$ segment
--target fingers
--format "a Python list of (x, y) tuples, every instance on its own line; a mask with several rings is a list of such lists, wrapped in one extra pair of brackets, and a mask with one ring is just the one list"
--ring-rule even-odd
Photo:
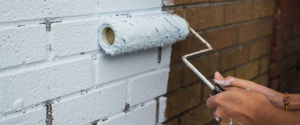
[(222, 79), (218, 78), (217, 80), (215, 77), (214, 81), (221, 86), (225, 86), (226, 87), (228, 86), (232, 86), (248, 90), (251, 90), (256, 88), (257, 84), (254, 83), (250, 81), (237, 78), (229, 76), (230, 77), (227, 77)]
[(215, 100), (216, 96), (211, 96), (211, 97), (207, 99), (206, 103), (207, 107), (211, 108), (212, 107), (216, 107), (217, 105), (216, 101)]

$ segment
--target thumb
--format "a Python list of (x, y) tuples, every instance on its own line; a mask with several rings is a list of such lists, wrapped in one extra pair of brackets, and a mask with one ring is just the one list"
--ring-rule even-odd
[(217, 70), (214, 75), (214, 76), (216, 80), (220, 80), (224, 79), (224, 78)]

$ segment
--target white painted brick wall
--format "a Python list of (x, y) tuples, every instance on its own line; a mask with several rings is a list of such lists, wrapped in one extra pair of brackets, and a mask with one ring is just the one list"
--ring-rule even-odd
[(58, 103), (53, 105), (53, 124), (62, 124), (66, 125), (83, 124), (89, 123), (94, 121), (98, 119), (123, 110), (125, 108), (126, 98), (126, 84), (123, 82), (119, 83), (115, 83), (116, 85), (111, 86), (103, 88), (99, 88), (92, 92), (87, 92), (87, 94), (79, 97)]
[(132, 111), (125, 114), (126, 113), (123, 113), (119, 115), (114, 118), (108, 118), (108, 120), (103, 122), (104, 121), (99, 121), (97, 125), (155, 125), (156, 115), (156, 103), (155, 101), (151, 101), (143, 106), (136, 109)]
[(0, 69), (3, 68), (19, 65), (24, 63), (25, 64), (38, 61), (44, 60), (47, 58), (46, 53), (46, 35), (45, 26), (39, 25), (34, 25), (36, 26), (21, 27), (17, 27), (0, 29)]
[(65, 0), (42, 0), (38, 1), (34, 0), (19, 1), (1, 0), (0, 1), (0, 18), (0, 22), (4, 22), (15, 21), (24, 20), (37, 19), (53, 17), (58, 17), (71, 16), (82, 15), (93, 14), (96, 8), (97, 4), (97, 0), (79, 0), (75, 1)]
[(51, 25), (51, 32), (53, 32), (53, 39), (52, 48), (54, 56), (66, 56), (74, 54), (79, 54), (79, 53), (91, 51), (99, 49), (97, 39), (98, 41), (98, 32), (99, 20), (81, 20), (79, 21), (67, 22), (55, 23)]
[(45, 118), (46, 111), (45, 107), (41, 107), (43, 108), (39, 108), (33, 111), (25, 112), (26, 113), (21, 112), (16, 115), (15, 115), (12, 117), (0, 119), (0, 125), (46, 125), (46, 116)]
[(133, 78), (129, 80), (128, 91), (128, 101), (131, 106), (141, 103), (159, 96), (165, 94), (167, 91), (168, 77), (169, 73), (169, 69), (163, 69), (161, 70), (143, 74), (137, 77)]
[[(112, 57), (104, 53), (98, 45), (98, 27), (106, 20), (112, 20), (118, 18), (134, 17), (160, 13), (162, 6), (162, 0), (80, 0), (76, 1), (64, 0), (48, 0), (36, 1), (32, 0), (20, 1), (16, 1), (0, 0), (0, 113), (0, 125), (23, 125), (46, 124), (46, 118), (49, 124), (56, 125), (64, 124), (68, 125), (97, 123), (103, 125), (153, 125), (164, 121), (165, 98), (161, 96), (166, 93), (168, 80), (171, 46), (164, 47), (160, 53), (157, 48)], [(105, 119), (109, 119), (103, 122), (101, 121)], [(162, 59), (158, 62), (159, 57)]]
[(0, 108), (0, 112), (8, 112), (16, 110), (14, 104), (18, 99), (24, 99), (24, 103), (23, 107), (25, 107), (54, 98), (84, 89), (88, 88), (93, 86), (93, 64), (91, 58), (84, 58), (71, 61), (54, 64), (52, 65), (50, 64), (45, 67), (38, 67), (35, 69), (22, 71), (18, 73), (0, 76), (0, 91), (3, 93), (0, 97), (1, 103)]

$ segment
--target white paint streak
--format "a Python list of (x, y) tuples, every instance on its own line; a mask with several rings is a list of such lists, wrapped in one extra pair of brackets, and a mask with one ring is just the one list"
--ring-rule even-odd
[(221, 81), (214, 79), (215, 82), (221, 86), (227, 86), (231, 84), (229, 83), (235, 80), (233, 78), (227, 81)]
[(163, 0), (163, 5), (166, 6), (170, 6), (174, 5), (174, 1), (172, 0)]

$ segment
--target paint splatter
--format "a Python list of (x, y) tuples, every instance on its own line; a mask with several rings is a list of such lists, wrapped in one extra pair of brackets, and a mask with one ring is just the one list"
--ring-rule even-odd
[(246, 88), (246, 90), (250, 91), (250, 88)]
[(235, 80), (233, 78), (227, 81), (221, 81), (214, 79), (215, 82), (221, 86), (227, 86), (231, 84), (229, 83)]
[(24, 99), (20, 98), (15, 101), (13, 106), (14, 110), (19, 111), (23, 108), (24, 103)]

